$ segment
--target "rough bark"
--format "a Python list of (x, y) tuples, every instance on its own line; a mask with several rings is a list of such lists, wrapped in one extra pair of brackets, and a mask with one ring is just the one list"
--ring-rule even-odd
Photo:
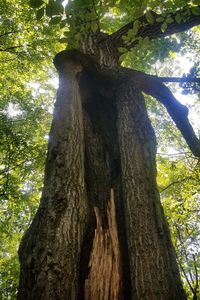
[[(177, 103), (169, 91), (164, 88), (159, 80), (136, 71), (132, 71), (118, 66), (120, 53), (117, 48), (121, 46), (129, 48), (134, 47), (140, 37), (155, 38), (165, 36), (188, 29), (200, 23), (199, 16), (190, 15), (185, 23), (177, 24), (175, 20), (176, 13), (172, 14), (173, 22), (169, 24), (165, 32), (162, 31), (161, 24), (156, 19), (160, 16), (153, 13), (154, 20), (153, 24), (149, 24), (145, 15), (139, 19), (141, 25), (134, 40), (127, 46), (124, 42), (123, 38), (133, 26), (133, 21), (109, 36), (99, 30), (95, 31), (88, 29), (87, 35), (83, 34), (80, 40), (79, 50), (63, 51), (56, 56), (54, 62), (59, 74), (59, 85), (52, 126), (50, 134), (42, 200), (33, 222), (22, 240), (19, 251), (19, 256), (21, 267), (19, 292), (18, 300), (114, 300), (118, 299), (143, 300), (185, 300), (174, 252), (169, 233), (161, 205), (156, 185), (156, 169), (155, 165), (156, 145), (155, 136), (147, 115), (143, 98), (134, 85), (141, 90), (154, 96), (164, 104), (195, 155), (200, 156), (200, 144), (187, 119), (187, 113), (181, 105)], [(79, 17), (73, 16), (73, 0), (68, 4), (69, 14), (71, 8), (72, 16), (68, 20), (74, 34), (81, 32), (81, 12)], [(95, 3), (91, 6), (80, 2), (78, 8), (85, 15), (93, 9), (96, 16)]]
[(123, 199), (125, 207), (125, 212), (126, 228), (131, 279), (132, 299), (160, 300), (161, 299), (168, 300), (186, 299), (180, 279), (174, 251), (158, 194), (156, 183), (156, 169), (155, 164), (156, 144), (155, 135), (147, 115), (143, 97), (133, 86), (129, 81), (120, 85), (116, 94), (118, 106), (118, 123), (119, 141), (121, 157), (122, 173)]
[[(123, 81), (121, 77), (110, 80), (100, 78), (95, 66), (85, 67), (91, 60), (82, 54), (77, 60), (78, 51), (62, 52), (55, 58), (55, 64), (58, 70), (60, 83), (50, 137), (46, 166), (44, 188), (41, 204), (32, 224), (21, 244), (19, 252), (21, 267), (20, 286), (18, 300), (85, 299), (89, 300), (144, 299), (153, 300), (157, 299), (184, 300), (185, 296), (180, 279), (173, 249), (157, 191), (156, 182), (155, 156), (156, 152), (154, 133), (149, 121), (142, 96), (136, 89), (132, 88), (133, 82)], [(105, 57), (104, 61), (110, 61)]]
[(20, 246), (19, 255), (21, 266), (20, 283), (18, 299), (23, 300), (36, 300), (76, 299), (78, 286), (80, 253), (84, 234), (87, 226), (88, 212), (85, 188), (84, 163), (84, 146), (82, 110), (78, 84), (76, 78), (77, 66), (72, 63), (65, 62), (60, 71), (60, 83), (56, 101), (52, 126), (49, 138), (49, 143), (48, 154), (46, 164), (44, 188), (40, 206), (31, 226), (26, 233)]

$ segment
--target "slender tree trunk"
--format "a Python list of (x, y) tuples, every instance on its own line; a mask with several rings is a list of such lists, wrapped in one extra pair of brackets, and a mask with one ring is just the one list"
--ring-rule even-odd
[(148, 117), (142, 96), (129, 82), (115, 82), (113, 91), (110, 84), (106, 82), (97, 83), (91, 74), (75, 61), (61, 55), (57, 66), (60, 77), (60, 83), (50, 137), (42, 202), (31, 226), (25, 235), (20, 247), (19, 253), (21, 268), (20, 284), (18, 300), (72, 300), (77, 299), (100, 300), (132, 299), (165, 300), (186, 299), (180, 280), (174, 252), (160, 202), (156, 184), (156, 170), (155, 165), (156, 145), (155, 136)]

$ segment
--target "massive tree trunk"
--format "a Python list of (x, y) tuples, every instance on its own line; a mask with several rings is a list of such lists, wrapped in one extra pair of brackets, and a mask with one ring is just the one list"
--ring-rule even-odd
[[(97, 300), (126, 299), (169, 300), (186, 299), (180, 279), (174, 251), (158, 194), (156, 183), (156, 169), (155, 165), (156, 143), (154, 132), (151, 126), (141, 92), (128, 80), (123, 80), (116, 75), (112, 80), (100, 76), (102, 64), (98, 68), (88, 56), (74, 51), (67, 51), (56, 56), (55, 63), (59, 73), (60, 84), (55, 107), (52, 127), (50, 135), (43, 194), (40, 206), (32, 224), (22, 240), (19, 251), (21, 270), (18, 299), (23, 300), (73, 300), (78, 299)], [(104, 63), (116, 65), (110, 54), (104, 57)], [(97, 57), (98, 62), (103, 62)]]

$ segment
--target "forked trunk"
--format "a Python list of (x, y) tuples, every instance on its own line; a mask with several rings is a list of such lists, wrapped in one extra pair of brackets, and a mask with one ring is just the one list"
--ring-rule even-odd
[(154, 132), (147, 115), (143, 97), (129, 82), (120, 82), (99, 86), (91, 74), (75, 61), (68, 59), (59, 63), (60, 84), (50, 137), (42, 202), (31, 226), (21, 244), (19, 253), (21, 265), (20, 285), (18, 299), (23, 300), (73, 300), (78, 299), (95, 300), (138, 299), (149, 300), (182, 300), (186, 299), (181, 283), (174, 252), (160, 202), (156, 184), (156, 170), (155, 166), (156, 144)]

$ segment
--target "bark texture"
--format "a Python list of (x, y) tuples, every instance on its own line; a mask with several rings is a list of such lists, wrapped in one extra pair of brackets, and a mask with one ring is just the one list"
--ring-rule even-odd
[[(67, 9), (67, 18), (71, 39), (80, 36), (78, 49), (63, 51), (56, 55), (54, 62), (59, 74), (59, 85), (52, 126), (50, 134), (42, 200), (33, 222), (22, 240), (19, 251), (19, 256), (21, 267), (18, 300), (170, 300), (186, 300), (181, 283), (174, 251), (160, 201), (156, 183), (156, 168), (155, 164), (156, 144), (154, 132), (149, 121), (141, 91), (151, 95), (160, 101), (165, 107), (184, 137), (194, 155), (200, 158), (200, 142), (190, 124), (187, 117), (188, 111), (173, 96), (156, 76), (147, 75), (141, 72), (120, 67), (118, 46), (129, 49), (135, 46), (141, 38), (151, 38), (164, 37), (191, 28), (200, 23), (200, 18), (192, 13), (189, 7), (185, 6), (180, 10), (170, 15), (172, 20), (163, 33), (162, 23), (156, 19), (162, 16), (151, 12), (154, 21), (149, 25), (147, 12), (136, 21), (140, 24), (134, 40), (125, 44), (125, 37), (133, 27), (134, 21), (109, 35), (101, 31), (99, 19), (103, 17), (96, 9), (94, 0), (91, 6), (88, 1), (69, 1)], [(177, 12), (188, 15), (187, 20), (179, 24), (176, 20)], [(97, 30), (92, 27), (96, 20)]]
[(36, 300), (76, 299), (78, 286), (80, 252), (88, 217), (88, 212), (85, 188), (84, 163), (84, 147), (83, 124), (81, 101), (76, 75), (78, 69), (77, 66), (70, 62), (66, 62), (60, 72), (60, 84), (56, 101), (52, 126), (49, 139), (49, 146), (46, 164), (44, 188), (41, 204), (31, 226), (25, 235), (20, 246), (19, 255), (21, 266), (20, 283), (18, 299), (23, 300)]
[[(186, 300), (185, 294), (182, 288), (174, 252), (167, 226), (160, 202), (156, 184), (156, 169), (155, 165), (156, 145), (155, 135), (147, 115), (143, 97), (128, 79), (124, 81), (121, 76), (108, 79), (100, 78), (99, 73), (95, 74), (96, 66), (88, 66), (88, 56), (83, 54), (77, 59), (77, 51), (59, 53), (54, 61), (59, 73), (59, 87), (50, 137), (46, 166), (44, 188), (41, 204), (31, 226), (23, 238), (19, 251), (21, 267), (20, 282), (18, 300), (114, 300), (118, 299), (149, 300)], [(107, 49), (103, 61), (115, 64), (116, 56), (108, 57)]]
[(122, 171), (122, 181), (125, 210), (125, 214), (128, 249), (130, 268), (132, 295), (132, 299), (157, 300), (167, 300), (186, 299), (180, 279), (174, 251), (160, 201), (156, 183), (156, 168), (155, 164), (156, 144), (155, 135), (146, 112), (144, 100), (141, 94), (134, 88), (132, 83), (126, 83), (121, 84), (117, 90), (118, 120), (119, 143), (120, 147)]

